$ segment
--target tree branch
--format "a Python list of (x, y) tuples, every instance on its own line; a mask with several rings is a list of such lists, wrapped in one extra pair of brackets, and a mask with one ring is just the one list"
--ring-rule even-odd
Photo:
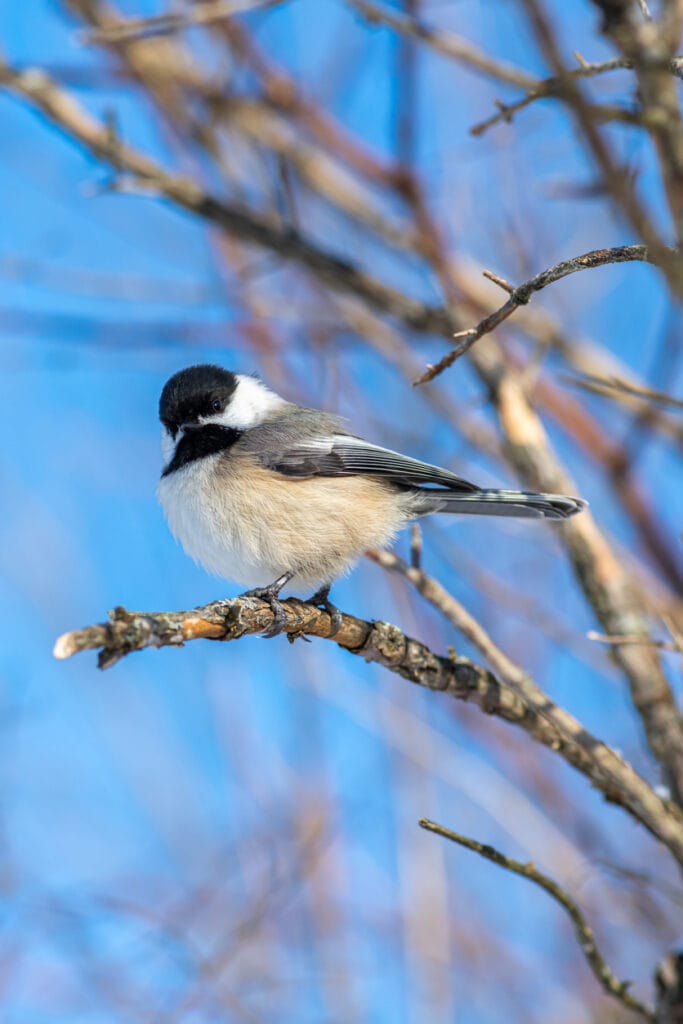
[[(409, 328), (448, 337), (461, 327), (454, 304), (434, 309), (389, 287), (358, 266), (321, 249), (298, 232), (284, 229), (264, 216), (209, 195), (194, 181), (168, 174), (155, 163), (115, 138), (109, 129), (96, 121), (48, 76), (39, 70), (16, 71), (0, 63), (0, 82), (31, 101), (45, 116), (99, 159), (103, 159), (120, 172), (124, 170), (182, 208), (220, 227), (227, 234), (277, 253), (285, 259), (304, 267), (320, 282), (357, 297), (373, 309), (395, 318)], [(475, 348), (471, 354), (474, 367), (489, 391), (507, 442), (507, 453), (517, 471), (535, 489), (561, 494), (574, 488), (555, 456), (522, 385), (508, 365), (500, 348), (492, 341), (489, 345)], [(562, 535), (579, 581), (604, 630), (610, 634), (646, 632), (645, 618), (628, 576), (590, 516), (583, 515), (580, 523), (569, 524)], [(662, 765), (674, 795), (683, 797), (683, 723), (654, 650), (622, 646), (614, 648), (614, 656), (629, 680), (633, 702), (642, 719), (651, 748)], [(435, 268), (447, 265), (436, 238), (429, 238)]]
[(505, 83), (528, 89), (536, 86), (537, 79), (524, 70), (506, 62), (496, 60), (466, 39), (448, 30), (428, 25), (420, 19), (381, 6), (368, 0), (346, 0), (368, 22), (385, 24), (400, 34), (417, 40), (429, 46), (441, 55), (454, 60), (473, 71)]
[(284, 0), (210, 0), (194, 8), (183, 12), (162, 14), (145, 18), (136, 18), (122, 19), (105, 28), (87, 30), (82, 33), (82, 40), (88, 44), (109, 44), (129, 41), (135, 39), (170, 34), (182, 31), (192, 26), (207, 25), (244, 13), (258, 9), (262, 11), (271, 8)]
[(531, 863), (522, 863), (503, 854), (491, 846), (460, 834), (430, 820), (422, 818), (419, 822), (421, 827), (477, 853), (484, 858), (507, 870), (530, 880), (544, 890), (566, 911), (574, 926), (579, 945), (594, 975), (603, 989), (629, 1009), (640, 1014), (646, 1020), (655, 1021), (655, 1012), (629, 993), (630, 982), (619, 981), (607, 964), (596, 945), (594, 935), (583, 914), (575, 902), (557, 882), (541, 872)]
[[(477, 705), (484, 712), (521, 727), (532, 739), (551, 749), (590, 780), (609, 802), (620, 805), (665, 845), (683, 866), (683, 814), (675, 805), (658, 797), (647, 783), (618, 754), (589, 733), (568, 713), (557, 707), (555, 717), (548, 714), (549, 702), (545, 697), (542, 705), (485, 669), (463, 656), (442, 657), (389, 623), (367, 621), (344, 614), (339, 632), (333, 635), (329, 614), (312, 605), (292, 599), (284, 602), (285, 631), (290, 638), (313, 636), (330, 639), (353, 654), (381, 665), (413, 683)], [(116, 608), (109, 614), (109, 621), (60, 635), (54, 647), (55, 657), (63, 659), (83, 650), (99, 649), (98, 666), (105, 669), (132, 652), (149, 647), (182, 646), (186, 641), (202, 638), (229, 641), (264, 632), (272, 623), (274, 614), (267, 603), (252, 597), (241, 596), (187, 611), (148, 613)]]
[(426, 371), (414, 383), (418, 385), (432, 380), (468, 351), (479, 338), (495, 329), (509, 317), (521, 306), (527, 304), (534, 293), (557, 281), (574, 273), (606, 265), (632, 261), (653, 262), (645, 245), (627, 245), (591, 251), (561, 262), (541, 272), (517, 287), (488, 272), (487, 277), (509, 292), (510, 297), (500, 308), (480, 321), (476, 326), (456, 333), (454, 337), (463, 339), (436, 364), (428, 366)]
[(663, 391), (643, 386), (636, 383), (617, 376), (601, 376), (587, 374), (583, 377), (573, 377), (568, 375), (564, 378), (570, 383), (587, 391), (618, 401), (635, 398), (644, 403), (667, 407), (677, 412), (683, 412), (683, 401)]
[[(469, 132), (474, 136), (479, 136), (500, 122), (510, 122), (513, 116), (533, 103), (544, 98), (565, 99), (565, 76), (552, 76), (545, 79), (540, 80), (519, 99), (510, 103), (497, 102), (498, 111), (485, 120), (472, 126)], [(633, 69), (634, 63), (630, 58), (622, 57), (594, 63), (582, 62), (579, 67), (567, 71), (567, 76), (575, 80), (589, 79), (616, 70)], [(631, 111), (623, 108), (589, 104), (588, 109), (594, 116), (604, 119), (621, 117), (625, 121), (645, 126), (647, 119), (640, 110)], [(683, 80), (683, 58), (675, 57), (669, 63), (670, 74)]]

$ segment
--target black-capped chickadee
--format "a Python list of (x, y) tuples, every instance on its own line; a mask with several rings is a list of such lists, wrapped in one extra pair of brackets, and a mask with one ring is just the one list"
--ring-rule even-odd
[(195, 365), (173, 375), (164, 386), (160, 401), (164, 466), (157, 492), (172, 531), (189, 555), (211, 572), (254, 588), (250, 593), (269, 601), (275, 616), (271, 634), (282, 629), (284, 613), (276, 598), (289, 582), (301, 593), (315, 593), (311, 600), (326, 608), (339, 624), (339, 616), (328, 598), (331, 581), (347, 571), (368, 548), (385, 546), (407, 522), (430, 513), (465, 513), (559, 520), (568, 518), (586, 506), (582, 500), (560, 495), (482, 489), (448, 471), (370, 443), (350, 433), (336, 416), (288, 402), (252, 376), (237, 374), (215, 365)]

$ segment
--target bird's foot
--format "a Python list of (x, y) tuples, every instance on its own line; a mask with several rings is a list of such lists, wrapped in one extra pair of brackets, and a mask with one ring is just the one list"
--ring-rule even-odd
[(267, 602), (273, 613), (273, 622), (261, 635), (266, 638), (271, 638), (283, 632), (286, 621), (286, 615), (283, 607), (278, 598), (281, 590), (292, 579), (293, 573), (286, 572), (266, 587), (254, 588), (244, 592), (243, 596), (255, 597)]
[(331, 587), (329, 584), (320, 588), (313, 596), (308, 599), (307, 603), (315, 605), (325, 611), (330, 617), (332, 629), (329, 637), (336, 635), (342, 627), (342, 615), (340, 611), (329, 599), (329, 594)]

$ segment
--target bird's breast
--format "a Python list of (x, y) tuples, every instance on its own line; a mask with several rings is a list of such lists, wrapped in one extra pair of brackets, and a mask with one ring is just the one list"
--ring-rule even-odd
[(211, 455), (161, 479), (158, 493), (171, 529), (189, 555), (213, 573), (252, 586), (265, 585), (286, 571), (294, 572), (301, 582), (328, 581), (344, 572), (367, 548), (384, 545), (409, 516), (398, 490), (381, 480), (360, 476), (294, 479), (263, 468), (254, 459), (233, 449), (229, 455)]

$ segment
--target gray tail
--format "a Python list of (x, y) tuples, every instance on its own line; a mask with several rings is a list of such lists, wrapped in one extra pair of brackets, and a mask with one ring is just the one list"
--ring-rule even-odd
[(418, 488), (416, 494), (418, 498), (420, 514), (434, 513), (491, 515), (495, 516), (560, 520), (567, 519), (587, 507), (587, 502), (577, 498), (561, 495), (505, 490), (476, 490), (470, 493), (428, 488)]

